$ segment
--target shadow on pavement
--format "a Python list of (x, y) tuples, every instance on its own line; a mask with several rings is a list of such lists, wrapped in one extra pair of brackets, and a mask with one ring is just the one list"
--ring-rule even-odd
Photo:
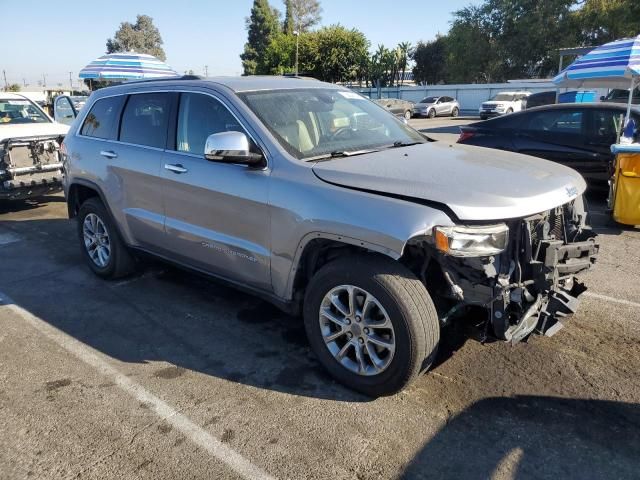
[(518, 396), (503, 398), (489, 398), (478, 401), (453, 418), (426, 444), (404, 471), (403, 479), (486, 479), (490, 478), (527, 479), (533, 478), (580, 479), (637, 479), (640, 471), (640, 405), (613, 401), (581, 400), (536, 396)]
[[(336, 383), (318, 363), (309, 348), (301, 319), (288, 316), (260, 299), (195, 274), (153, 262), (146, 262), (138, 275), (118, 281), (104, 281), (94, 276), (85, 264), (75, 235), (75, 222), (62, 219), (2, 221), (3, 230), (11, 232), (21, 240), (0, 247), (0, 263), (3, 267), (0, 290), (10, 296), (16, 304), (92, 348), (120, 361), (142, 363), (161, 361), (172, 364), (171, 376), (179, 376), (189, 370), (257, 387), (304, 396), (353, 402), (366, 402), (371, 400)], [(164, 379), (168, 370), (166, 365), (158, 367), (153, 376)]]
[(15, 200), (0, 200), (0, 214), (23, 211), (28, 210), (32, 210), (50, 203), (65, 203), (65, 198), (61, 195), (46, 195), (44, 196), (35, 197), (31, 199)]

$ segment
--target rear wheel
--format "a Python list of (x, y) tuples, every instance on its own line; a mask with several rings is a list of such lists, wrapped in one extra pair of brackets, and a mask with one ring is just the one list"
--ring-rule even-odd
[(393, 394), (405, 387), (433, 362), (439, 341), (439, 323), (435, 308), (424, 285), (404, 266), (388, 258), (371, 255), (363, 255), (348, 259), (339, 259), (325, 266), (312, 278), (305, 295), (304, 310), (305, 329), (312, 349), (323, 366), (340, 382), (353, 389), (374, 397)]
[(458, 117), (459, 113), (459, 109), (456, 107), (454, 107), (452, 111), (451, 116), (455, 118), (456, 117)]
[(124, 276), (133, 272), (135, 268), (135, 261), (124, 244), (111, 218), (102, 202), (95, 196), (85, 201), (81, 206), (78, 213), (78, 234), (83, 254), (91, 270), (97, 275), (103, 278), (112, 279)]
[(407, 110), (406, 112), (405, 110), (404, 117), (406, 120), (410, 120), (412, 115), (412, 112), (409, 110)]
[(436, 114), (436, 113), (435, 109), (430, 109), (428, 113), (428, 118), (432, 119), (435, 118)]

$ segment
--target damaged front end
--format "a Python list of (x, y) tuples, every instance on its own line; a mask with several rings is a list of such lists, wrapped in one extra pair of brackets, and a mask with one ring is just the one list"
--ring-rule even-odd
[(62, 165), (60, 152), (63, 136), (59, 135), (50, 135), (46, 136), (6, 138), (0, 141), (0, 199), (16, 200), (58, 191), (62, 190)]
[(587, 224), (583, 201), (580, 197), (570, 203), (545, 212), (522, 219), (505, 222), (508, 233), (501, 252), (491, 255), (479, 256), (447, 254), (438, 242), (437, 234), (432, 239), (432, 247), (422, 266), (423, 279), (431, 291), (453, 302), (453, 306), (443, 318), (445, 322), (463, 306), (478, 306), (486, 308), (488, 312), (487, 327), (491, 327), (496, 337), (514, 343), (521, 341), (534, 331), (550, 336), (562, 328), (564, 320), (576, 311), (579, 301), (577, 297), (587, 289), (574, 275), (590, 268), (594, 264), (599, 248), (595, 234)]

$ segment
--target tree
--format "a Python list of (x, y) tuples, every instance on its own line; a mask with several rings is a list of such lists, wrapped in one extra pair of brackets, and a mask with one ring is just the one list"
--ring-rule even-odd
[(321, 15), (322, 9), (318, 0), (290, 0), (292, 8), (292, 14), (294, 22), (294, 30), (301, 32), (306, 32), (321, 21)]
[(15, 83), (8, 85), (5, 90), (9, 92), (18, 92), (21, 90), (21, 86), (19, 84)]
[(405, 74), (410, 54), (412, 50), (411, 42), (403, 42), (398, 45), (398, 49), (400, 54), (398, 67), (402, 73), (399, 79), (398, 84), (399, 87), (405, 79)]
[(244, 75), (263, 74), (268, 73), (268, 67), (264, 61), (264, 54), (273, 36), (277, 34), (280, 30), (279, 19), (279, 13), (269, 5), (268, 0), (254, 0), (250, 16), (246, 21), (248, 33), (248, 40), (245, 45), (244, 52), (240, 55), (243, 65)]
[(285, 19), (283, 25), (283, 32), (288, 35), (292, 35), (295, 30), (296, 30), (295, 25), (295, 21), (293, 11), (293, 4), (292, 0), (285, 0)]
[(358, 76), (362, 65), (368, 57), (369, 42), (363, 33), (355, 29), (347, 29), (340, 25), (332, 25), (306, 35), (315, 38), (316, 48), (316, 56), (312, 73), (315, 78), (331, 82), (345, 82), (358, 80)]
[(160, 34), (151, 17), (146, 15), (137, 15), (136, 23), (122, 22), (119, 29), (116, 32), (113, 38), (109, 38), (106, 43), (107, 53), (115, 53), (133, 51), (152, 55), (163, 61), (167, 58), (162, 47), (163, 41)]
[(446, 62), (447, 62), (446, 37), (442, 36), (437, 36), (435, 40), (428, 42), (419, 42), (410, 54), (412, 59), (415, 63), (413, 68), (414, 82), (421, 84), (435, 84), (446, 81), (447, 77), (447, 73)]
[(578, 33), (578, 40), (587, 45), (598, 45), (626, 37), (636, 36), (640, 31), (640, 2), (636, 0), (583, 0), (582, 7), (573, 14)]

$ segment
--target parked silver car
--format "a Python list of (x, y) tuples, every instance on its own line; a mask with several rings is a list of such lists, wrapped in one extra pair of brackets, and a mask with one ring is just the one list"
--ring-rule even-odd
[(423, 99), (414, 105), (413, 112), (413, 116), (420, 117), (418, 116), (433, 118), (437, 116), (448, 116), (457, 117), (460, 112), (460, 106), (457, 100), (448, 96), (430, 96)]
[(259, 295), (293, 314), (302, 313), (310, 345), (324, 367), (346, 385), (372, 396), (391, 394), (403, 388), (434, 361), (443, 329), (470, 305), (486, 310), (484, 331), (514, 343), (537, 331), (551, 335), (577, 306), (577, 297), (585, 288), (573, 276), (591, 266), (598, 248), (587, 222), (581, 198), (586, 182), (570, 168), (530, 157), (498, 151), (433, 142), (360, 95), (338, 86), (310, 80), (270, 77), (247, 77), (197, 80), (191, 78), (135, 82), (96, 91), (73, 124), (64, 142), (65, 191), (70, 217), (77, 218), (79, 244), (90, 268), (102, 278), (116, 278), (133, 272), (136, 253), (145, 252), (228, 282)]

